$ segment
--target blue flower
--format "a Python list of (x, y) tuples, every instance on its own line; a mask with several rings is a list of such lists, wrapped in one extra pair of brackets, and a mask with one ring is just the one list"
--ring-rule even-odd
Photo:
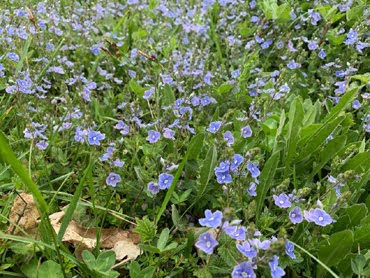
[(217, 182), (220, 184), (227, 184), (232, 182), (232, 179), (231, 175), (227, 172), (216, 172)]
[(121, 179), (120, 175), (117, 174), (112, 172), (112, 173), (109, 174), (106, 180), (106, 184), (112, 186), (112, 187), (116, 187), (116, 184), (120, 182), (121, 180)]
[(309, 41), (308, 45), (308, 49), (311, 50), (315, 50), (319, 47), (318, 46), (317, 42), (313, 40), (314, 41)]
[(321, 49), (318, 54), (318, 56), (320, 59), (324, 59), (326, 56), (326, 54), (324, 50), (322, 49)]
[(209, 233), (208, 232), (200, 235), (199, 239), (196, 243), (195, 246), (204, 252), (208, 254), (212, 254), (213, 252), (214, 246), (215, 248), (218, 244), (217, 240), (213, 238), (213, 236)]
[(144, 96), (143, 97), (144, 99), (148, 99), (154, 94), (155, 90), (155, 88), (153, 87), (149, 89), (144, 92)]
[(159, 179), (158, 184), (160, 189), (166, 189), (170, 187), (174, 178), (173, 175), (165, 173), (161, 173), (159, 176)]
[(230, 225), (231, 226), (227, 225), (227, 226), (225, 225), (224, 229), (226, 234), (232, 238), (238, 240), (245, 240), (246, 236), (247, 229), (245, 227), (241, 226), (241, 227)]
[(231, 165), (230, 167), (231, 171), (236, 172), (238, 167), (241, 165), (244, 160), (244, 158), (239, 154), (234, 154), (234, 158), (232, 162), (231, 161)]
[(250, 185), (248, 189), (247, 188), (247, 193), (251, 196), (257, 196), (256, 189), (256, 183), (252, 182), (250, 182)]
[(120, 159), (117, 158), (117, 159), (113, 161), (113, 165), (120, 168), (121, 167), (125, 164), (125, 162), (120, 160)]
[(309, 222), (313, 222), (318, 225), (321, 226), (326, 226), (332, 223), (332, 222), (336, 222), (331, 218), (332, 217), (323, 210), (318, 208), (314, 209), (310, 209), (309, 211), (304, 211), (304, 218)]
[(246, 126), (241, 129), (241, 134), (243, 138), (247, 138), (252, 136), (252, 131), (249, 125)]
[(234, 138), (231, 132), (230, 131), (226, 131), (224, 134), (224, 138), (223, 136), (224, 140), (228, 141), (226, 143), (227, 146), (231, 146), (234, 142)]
[(256, 276), (253, 270), (252, 264), (253, 263), (249, 261), (245, 261), (240, 264), (235, 266), (232, 272), (232, 278), (247, 278), (245, 277), (251, 278), (255, 278)]
[(48, 143), (45, 141), (43, 140), (41, 141), (36, 144), (37, 148), (41, 150), (45, 150), (48, 146)]
[(276, 205), (281, 208), (289, 208), (291, 205), (290, 199), (288, 195), (284, 193), (283, 193), (278, 196), (277, 195), (273, 195), (274, 200)]
[(230, 162), (228, 161), (221, 161), (219, 165), (220, 166), (215, 167), (214, 171), (216, 172), (214, 173), (219, 173), (228, 172), (230, 167)]
[(248, 170), (251, 174), (253, 178), (257, 178), (260, 174), (260, 170), (258, 168), (259, 163), (258, 165), (258, 163), (248, 162), (247, 167)]
[(289, 213), (289, 217), (292, 223), (295, 224), (301, 223), (303, 221), (303, 217), (301, 211), (299, 207), (296, 207)]
[(221, 211), (217, 210), (213, 213), (212, 212), (212, 211), (207, 209), (206, 211), (205, 209), (205, 218), (203, 218), (199, 219), (199, 221), (200, 225), (213, 228), (216, 228), (220, 226), (222, 222), (222, 218), (223, 216)]
[(156, 194), (158, 193), (160, 189), (157, 183), (151, 182), (150, 181), (147, 185), (147, 187), (148, 191), (152, 193), (152, 194)]
[(255, 249), (252, 247), (248, 241), (246, 241), (241, 244), (237, 244), (236, 246), (239, 251), (245, 256), (249, 258), (253, 258), (256, 257), (257, 253)]
[(168, 128), (164, 128), (164, 130), (163, 134), (164, 138), (168, 139), (175, 140), (174, 134), (175, 136), (175, 131), (172, 131), (174, 130)]
[(345, 39), (344, 44), (349, 45), (353, 45), (355, 42), (358, 35), (357, 31), (356, 31), (352, 29), (351, 29), (346, 36), (346, 41)]
[(256, 238), (252, 238), (254, 239), (248, 240), (250, 244), (251, 244), (258, 249), (264, 250), (268, 250), (270, 248), (271, 242), (270, 240), (265, 240), (261, 242), (260, 239)]
[(100, 140), (103, 140), (105, 138), (105, 134), (98, 132), (99, 131), (90, 130), (90, 132), (88, 134), (88, 143), (91, 145), (100, 145)]
[(152, 144), (157, 142), (160, 138), (161, 135), (160, 132), (153, 130), (149, 130), (148, 132), (147, 141), (148, 141)]
[(216, 133), (219, 129), (221, 126), (222, 121), (221, 123), (221, 121), (217, 121), (215, 122), (211, 122), (208, 129), (206, 130), (212, 133)]
[(296, 257), (293, 251), (294, 251), (294, 246), (292, 242), (288, 241), (287, 241), (285, 245), (285, 251), (288, 256), (293, 259), (297, 258)]
[(280, 267), (278, 265), (278, 258), (275, 254), (273, 257), (273, 260), (269, 262), (270, 270), (271, 270), (271, 274), (272, 278), (279, 278), (284, 276), (285, 275), (285, 271)]
[(361, 102), (360, 104), (359, 100), (356, 100), (352, 102), (352, 108), (356, 109), (356, 110), (360, 108), (361, 108)]
[(8, 52), (6, 55), (6, 57), (13, 61), (17, 62), (19, 61), (19, 57), (16, 53), (12, 52)]

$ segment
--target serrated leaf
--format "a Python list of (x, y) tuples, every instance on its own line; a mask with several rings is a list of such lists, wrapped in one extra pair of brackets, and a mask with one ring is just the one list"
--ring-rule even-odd
[(139, 234), (144, 242), (153, 240), (155, 236), (156, 232), (155, 224), (149, 220), (147, 216), (145, 216), (142, 220), (138, 219), (137, 220), (137, 225), (134, 230), (136, 232)]

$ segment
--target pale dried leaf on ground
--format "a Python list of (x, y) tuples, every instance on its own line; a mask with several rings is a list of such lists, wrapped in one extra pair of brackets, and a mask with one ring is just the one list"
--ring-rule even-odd
[(12, 206), (9, 217), (9, 221), (10, 223), (8, 228), (7, 233), (16, 234), (20, 232), (20, 228), (26, 231), (35, 228), (37, 225), (37, 220), (40, 216), (38, 209), (32, 195), (23, 192), (18, 195), (15, 199)]

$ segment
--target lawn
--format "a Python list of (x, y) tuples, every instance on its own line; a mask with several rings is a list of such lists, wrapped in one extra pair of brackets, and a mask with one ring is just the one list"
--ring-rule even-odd
[(272, 0), (162, 0), (51, 0), (37, 1), (3, 0), (0, 6), (0, 276), (37, 278), (106, 277), (150, 278), (155, 277), (319, 277), (370, 277), (370, 140), (370, 58), (370, 6), (367, 0), (336, 1)]

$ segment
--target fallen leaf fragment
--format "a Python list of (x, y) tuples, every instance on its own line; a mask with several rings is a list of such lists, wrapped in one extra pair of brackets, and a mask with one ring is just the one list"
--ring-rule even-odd
[(15, 199), (12, 207), (10, 212), (9, 219), (10, 223), (6, 233), (14, 234), (18, 234), (22, 229), (26, 231), (35, 228), (37, 225), (37, 220), (40, 216), (35, 202), (32, 195), (23, 192), (18, 195)]

